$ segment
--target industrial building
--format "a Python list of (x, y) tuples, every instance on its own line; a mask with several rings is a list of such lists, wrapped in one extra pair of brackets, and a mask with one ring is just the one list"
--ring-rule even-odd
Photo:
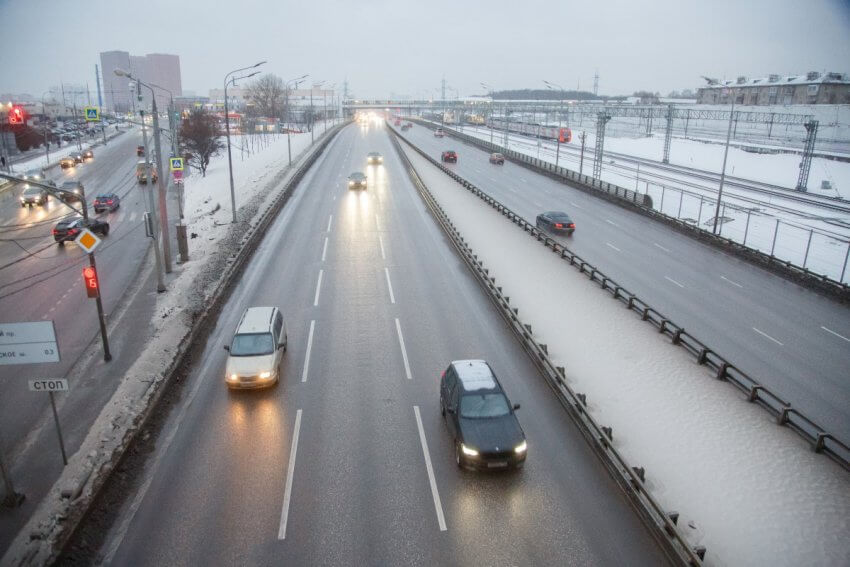
[(697, 99), (699, 104), (731, 104), (733, 95), (736, 104), (751, 105), (834, 104), (850, 104), (850, 74), (834, 72), (822, 73), (814, 71), (802, 75), (788, 76), (773, 74), (763, 78), (750, 79), (742, 75), (735, 80), (722, 81), (704, 76), (708, 84), (698, 89)]

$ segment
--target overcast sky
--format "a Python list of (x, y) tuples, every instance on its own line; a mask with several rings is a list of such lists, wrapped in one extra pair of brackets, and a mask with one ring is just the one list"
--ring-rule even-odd
[(264, 69), (287, 79), (309, 73), (312, 79), (341, 84), (347, 77), (351, 94), (360, 97), (388, 97), (394, 95), (437, 96), (441, 78), (463, 95), (482, 94), (481, 82), (501, 88), (543, 88), (542, 79), (570, 88), (592, 89), (594, 71), (598, 70), (600, 95), (631, 94), (634, 90), (667, 91), (701, 86), (701, 74), (717, 78), (803, 73), (810, 70), (850, 72), (850, 0), (594, 0), (451, 0), (240, 0), (233, 2), (202, 0), (0, 0), (0, 62), (0, 93), (28, 93), (36, 97), (60, 82), (95, 85), (94, 70), (101, 51), (124, 50), (133, 54), (172, 53), (180, 56), (184, 89), (206, 96), (210, 88), (220, 87), (227, 71), (268, 59)]

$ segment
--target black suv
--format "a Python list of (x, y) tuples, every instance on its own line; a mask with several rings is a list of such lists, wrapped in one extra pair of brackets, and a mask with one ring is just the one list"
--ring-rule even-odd
[(440, 389), (440, 405), (450, 433), (454, 439), (456, 464), (461, 467), (488, 470), (523, 467), (526, 459), (527, 449), (525, 435), (514, 413), (520, 406), (511, 404), (492, 370), (485, 360), (459, 360), (451, 363), (442, 375)]
[(87, 225), (85, 220), (81, 217), (78, 217), (59, 222), (53, 230), (52, 233), (55, 241), (62, 245), (67, 240), (74, 240), (84, 228), (88, 228), (93, 232), (102, 236), (108, 235), (109, 231), (109, 223), (96, 219), (89, 219)]
[(98, 195), (94, 200), (93, 205), (95, 213), (99, 213), (103, 211), (107, 211), (112, 212), (120, 207), (120, 198), (117, 194), (111, 193)]

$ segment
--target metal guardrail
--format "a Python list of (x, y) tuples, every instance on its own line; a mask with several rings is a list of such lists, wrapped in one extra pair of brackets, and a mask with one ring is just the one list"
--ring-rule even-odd
[[(679, 513), (665, 510), (655, 499), (645, 485), (645, 472), (643, 468), (631, 466), (612, 444), (613, 434), (612, 429), (601, 425), (588, 413), (586, 395), (576, 392), (567, 384), (564, 368), (555, 365), (549, 357), (547, 345), (537, 342), (534, 338), (531, 326), (523, 323), (518, 316), (518, 309), (511, 306), (509, 297), (503, 294), (501, 287), (496, 285), (496, 280), (467, 243), (439, 204), (419, 177), (397, 140), (400, 135), (390, 137), (413, 182), (429, 208), (457, 250), (486, 290), (503, 317), (521, 341), (524, 348), (541, 370), (561, 403), (575, 422), (590, 445), (594, 449), (619, 485), (631, 499), (642, 518), (651, 527), (656, 538), (663, 546), (669, 557), (685, 565), (700, 566), (706, 551), (703, 546), (691, 547), (677, 526)], [(404, 141), (435, 164), (440, 165), (406, 140)]]
[(825, 292), (842, 301), (850, 301), (850, 284), (840, 282), (824, 274), (819, 274), (808, 269), (729, 239), (653, 209), (651, 197), (613, 184), (602, 181), (530, 156), (466, 134), (445, 126), (440, 126), (424, 120), (406, 117), (406, 119), (432, 129), (439, 127), (449, 134), (467, 143), (488, 151), (502, 153), (516, 163), (564, 182), (570, 182), (572, 186), (584, 191), (631, 207), (636, 211), (672, 226), (690, 236), (722, 248), (745, 259), (776, 271), (800, 283)]
[(394, 133), (429, 161), (513, 222), (599, 285), (627, 307), (671, 339), (672, 344), (683, 347), (695, 356), (698, 364), (705, 365), (715, 371), (715, 378), (733, 384), (745, 394), (749, 402), (758, 404), (774, 416), (779, 425), (788, 426), (811, 444), (815, 452), (826, 454), (846, 470), (850, 471), (850, 447), (810, 419), (784, 399), (760, 383), (661, 313), (606, 275), (599, 269), (583, 259), (489, 195), (446, 167), (391, 129)]

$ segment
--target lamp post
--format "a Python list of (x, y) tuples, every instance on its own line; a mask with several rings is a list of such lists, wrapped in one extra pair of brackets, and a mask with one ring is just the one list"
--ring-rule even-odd
[(562, 123), (561, 119), (562, 113), (562, 108), (564, 92), (563, 88), (556, 84), (543, 80), (543, 82), (549, 89), (553, 90), (557, 89), (560, 90), (561, 94), (559, 102), (558, 121), (559, 124), (558, 131), (556, 153), (556, 158), (555, 167), (557, 168), (559, 164), (559, 158), (561, 139), (561, 131)]
[(309, 123), (311, 135), (311, 145), (314, 141), (314, 121), (313, 98), (313, 92), (316, 87), (321, 87), (325, 81), (323, 79), (322, 81), (314, 82), (311, 87), (310, 92), (310, 123)]
[(163, 253), (163, 257), (166, 274), (171, 273), (172, 269), (171, 264), (171, 256), (168, 226), (167, 201), (166, 189), (163, 178), (161, 145), (158, 113), (155, 94), (153, 87), (133, 76), (129, 72), (119, 69), (114, 70), (116, 75), (126, 77), (135, 80), (139, 88), (143, 86), (147, 88), (151, 91), (152, 101), (153, 131), (156, 159), (157, 181), (161, 233), (162, 237)]
[(720, 213), (721, 200), (725, 178), (725, 173), (729, 146), (734, 112), (734, 108), (736, 95), (734, 89), (729, 89), (732, 96), (732, 103), (730, 113), (730, 117), (728, 126), (726, 143), (724, 153), (723, 164), (719, 186), (717, 202), (713, 226), (713, 234), (717, 234), (718, 217)]
[[(231, 80), (230, 76), (237, 73), (258, 67), (266, 63), (266, 61), (262, 61), (250, 66), (234, 70), (226, 74), (224, 80), (225, 116), (227, 143), (228, 157), (229, 177), (232, 211), (232, 222), (237, 223), (234, 182), (232, 168), (232, 159), (229, 120), (229, 112), (227, 92), (228, 85)], [(253, 76), (256, 72), (244, 77), (236, 77), (232, 79), (233, 83), (238, 79)]]
[(43, 93), (41, 100), (44, 119), (44, 126), (43, 131), (45, 151), (46, 161), (47, 165), (49, 165), (49, 144), (47, 132), (47, 120), (46, 109), (45, 105), (44, 96), (51, 91), (46, 91), (48, 92)]
[[(288, 159), (290, 167), (292, 163), (291, 146), (291, 128), (289, 95), (287, 93), (286, 98), (286, 104), (287, 132)], [(299, 82), (307, 78), (310, 75), (306, 74), (297, 78), (285, 81), (285, 88), (288, 93), (290, 83), (294, 83), (296, 90)]]

